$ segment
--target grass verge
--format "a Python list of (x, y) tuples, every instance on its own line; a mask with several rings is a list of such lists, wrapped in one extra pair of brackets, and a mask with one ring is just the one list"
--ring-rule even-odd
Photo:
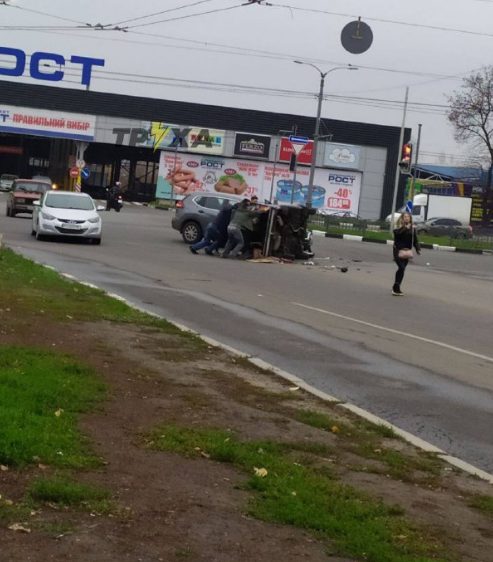
[(39, 478), (32, 482), (28, 490), (29, 498), (35, 502), (40, 503), (48, 503), (60, 506), (73, 507), (103, 514), (110, 513), (114, 508), (108, 491), (101, 488), (77, 482), (66, 476), (54, 476), (50, 478)]
[(105, 387), (92, 370), (67, 356), (36, 349), (11, 346), (0, 346), (0, 463), (15, 466), (21, 466), (33, 463), (42, 463), (65, 467), (88, 467), (98, 465), (100, 461), (90, 450), (87, 441), (77, 428), (77, 415), (91, 410), (104, 397)]
[(21, 318), (24, 312), (27, 316), (37, 315), (59, 321), (93, 321), (104, 320), (123, 323), (131, 323), (142, 326), (150, 326), (166, 333), (183, 337), (194, 342), (198, 346), (204, 348), (204, 344), (197, 338), (180, 330), (164, 320), (152, 316), (134, 309), (119, 300), (110, 298), (103, 291), (75, 283), (62, 277), (55, 271), (41, 266), (16, 254), (8, 249), (0, 249), (0, 307), (13, 311)]
[[(411, 482), (426, 479), (431, 485), (440, 475), (443, 463), (434, 456), (419, 452), (414, 456), (406, 455), (395, 449), (382, 445), (381, 439), (399, 439), (392, 430), (382, 425), (375, 425), (363, 420), (355, 420), (352, 424), (344, 423), (325, 414), (310, 410), (296, 410), (294, 416), (296, 420), (307, 425), (330, 432), (339, 438), (343, 449), (354, 453), (364, 459), (378, 460), (385, 467), (382, 471), (373, 467), (372, 471), (379, 472), (385, 472), (394, 479)], [(424, 473), (424, 476), (416, 476), (417, 473)]]
[(330, 541), (335, 552), (348, 556), (356, 556), (371, 562), (424, 562), (451, 560), (443, 557), (443, 549), (437, 540), (423, 530), (419, 530), (403, 518), (401, 508), (389, 506), (333, 479), (328, 471), (322, 472), (293, 462), (290, 456), (291, 447), (270, 442), (242, 442), (236, 439), (232, 433), (218, 430), (195, 430), (173, 426), (162, 426), (148, 435), (148, 446), (157, 450), (171, 451), (192, 457), (206, 456), (215, 461), (231, 463), (250, 474), (245, 486), (256, 493), (250, 505), (250, 513), (259, 519), (292, 525), (312, 531)]
[(475, 496), (471, 496), (468, 502), (468, 505), (478, 510), (491, 517), (493, 517), (493, 496), (477, 495), (473, 495)]

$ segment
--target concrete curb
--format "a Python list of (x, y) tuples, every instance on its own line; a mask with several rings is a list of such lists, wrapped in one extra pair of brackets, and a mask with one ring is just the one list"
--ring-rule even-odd
[[(421, 244), (421, 248), (439, 251), (454, 252), (493, 256), (493, 250), (485, 250), (475, 249), (459, 248), (452, 246), (443, 246), (436, 244)], [(360, 236), (348, 234), (333, 234), (325, 232), (325, 237), (330, 238), (341, 239), (353, 241), (393, 245), (393, 240), (381, 240)], [(324, 231), (316, 231), (318, 233)]]
[[(432, 444), (359, 407), (345, 402), (314, 387), (298, 377), (271, 364), (258, 357), (248, 354), (212, 338), (205, 336), (183, 324), (168, 320), (158, 314), (151, 312), (140, 306), (118, 295), (103, 290), (107, 295), (120, 301), (125, 302), (128, 306), (157, 318), (165, 320), (180, 330), (198, 337), (212, 347), (216, 347), (236, 356), (247, 360), (253, 365), (270, 372), (295, 385), (294, 390), (302, 389), (316, 397), (349, 411), (355, 415), (372, 423), (390, 429), (404, 440), (422, 451), (435, 454), (445, 462), (471, 475), (493, 484), (493, 475), (486, 472), (468, 463), (450, 455), (446, 452)], [(101, 289), (90, 283), (77, 280), (74, 276), (60, 272), (61, 276), (91, 288)], [(45, 267), (53, 268), (44, 264), (39, 264)]]

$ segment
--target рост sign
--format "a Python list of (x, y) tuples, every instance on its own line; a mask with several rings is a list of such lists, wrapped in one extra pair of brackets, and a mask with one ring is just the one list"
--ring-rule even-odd
[[(66, 60), (64, 56), (56, 53), (44, 52), (39, 51), (32, 53), (28, 67), (29, 76), (37, 80), (50, 81), (63, 81), (65, 72), (61, 69), (65, 66)], [(26, 69), (26, 60), (28, 56), (25, 51), (20, 49), (0, 46), (0, 55), (4, 55), (11, 57), (11, 61), (14, 66), (6, 68), (0, 66), (0, 75), (9, 76), (24, 76)], [(88, 86), (90, 85), (92, 69), (93, 66), (104, 66), (105, 60), (96, 58), (73, 55), (69, 59), (72, 64), (80, 64), (82, 67), (81, 84)], [(50, 62), (58, 67), (58, 69), (50, 68)]]

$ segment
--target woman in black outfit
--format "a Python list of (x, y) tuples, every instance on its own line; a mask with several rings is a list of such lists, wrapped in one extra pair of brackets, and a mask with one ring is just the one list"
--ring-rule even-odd
[(404, 212), (398, 220), (397, 227), (394, 231), (394, 237), (393, 254), (394, 260), (397, 265), (398, 269), (395, 275), (395, 281), (392, 290), (392, 294), (395, 296), (402, 296), (403, 294), (400, 287), (403, 280), (405, 270), (410, 259), (404, 259), (399, 257), (399, 250), (410, 249), (414, 246), (418, 255), (420, 254), (421, 250), (415, 228), (412, 222), (412, 216), (410, 213)]

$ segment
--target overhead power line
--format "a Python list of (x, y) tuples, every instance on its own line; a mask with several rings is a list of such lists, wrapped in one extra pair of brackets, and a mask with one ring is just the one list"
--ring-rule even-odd
[(183, 9), (210, 2), (215, 0), (197, 0), (197, 1), (172, 8), (153, 13), (124, 20), (123, 20), (110, 25), (121, 25), (127, 23), (134, 22), (153, 17), (167, 13)]
[[(437, 31), (449, 32), (486, 37), (493, 37), (493, 33), (489, 32), (483, 32), (465, 29), (411, 22), (364, 16), (364, 20), (403, 26), (426, 29)], [(358, 19), (360, 15), (336, 12), (311, 8), (306, 8), (284, 4), (269, 3), (259, 3), (258, 5), (265, 7), (284, 8), (294, 11), (322, 14), (348, 18)]]

